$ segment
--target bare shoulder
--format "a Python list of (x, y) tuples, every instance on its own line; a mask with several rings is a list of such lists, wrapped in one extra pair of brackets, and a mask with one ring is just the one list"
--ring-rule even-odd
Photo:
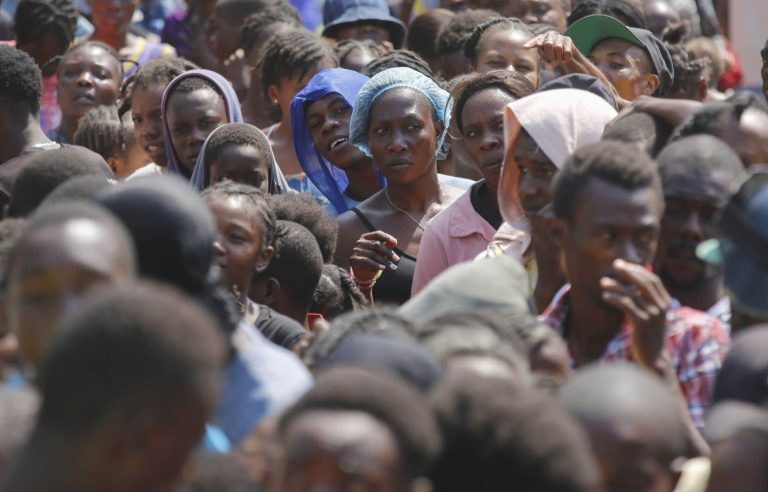
[(348, 266), (351, 253), (355, 243), (363, 233), (368, 232), (368, 229), (358, 216), (351, 210), (337, 216), (336, 221), (339, 227), (338, 232), (337, 246), (334, 260), (335, 264), (344, 268)]

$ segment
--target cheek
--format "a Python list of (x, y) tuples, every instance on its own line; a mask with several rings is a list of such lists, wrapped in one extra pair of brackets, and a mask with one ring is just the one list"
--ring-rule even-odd
[(539, 84), (539, 72), (537, 67), (537, 70), (529, 73), (525, 75), (525, 78), (529, 80), (533, 86), (537, 88)]

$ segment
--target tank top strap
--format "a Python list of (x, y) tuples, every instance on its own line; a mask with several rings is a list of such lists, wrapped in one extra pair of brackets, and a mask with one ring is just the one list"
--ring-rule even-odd
[(357, 216), (369, 230), (371, 232), (378, 230), (357, 207), (353, 207), (349, 209), (357, 215)]

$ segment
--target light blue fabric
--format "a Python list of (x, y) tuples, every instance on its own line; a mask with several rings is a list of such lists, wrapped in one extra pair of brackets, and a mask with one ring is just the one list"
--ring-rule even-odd
[[(332, 205), (332, 215), (337, 215), (349, 210), (350, 200), (344, 193), (349, 184), (346, 173), (325, 159), (314, 145), (304, 111), (310, 103), (321, 99), (330, 94), (338, 94), (353, 108), (355, 99), (360, 89), (370, 78), (357, 72), (341, 68), (325, 69), (313, 77), (307, 85), (294, 97), (291, 107), (291, 123), (295, 149), (300, 164), (307, 177)], [(385, 185), (384, 178), (379, 174), (380, 188)]]
[(266, 417), (277, 415), (298, 400), (314, 383), (307, 367), (291, 352), (268, 341), (255, 326), (244, 321), (238, 326), (232, 340), (236, 353), (226, 370), (226, 386), (212, 423), (222, 431), (233, 448), (237, 447), (255, 428)]
[(368, 143), (367, 134), (370, 118), (370, 112), (374, 103), (383, 93), (396, 88), (409, 88), (423, 94), (430, 102), (435, 112), (436, 120), (444, 122), (444, 129), (439, 137), (436, 148), (436, 155), (439, 160), (445, 158), (444, 152), (442, 148), (450, 124), (453, 102), (451, 96), (431, 79), (409, 68), (399, 67), (386, 70), (375, 75), (361, 88), (356, 99), (350, 124), (350, 141), (367, 155), (372, 156)]

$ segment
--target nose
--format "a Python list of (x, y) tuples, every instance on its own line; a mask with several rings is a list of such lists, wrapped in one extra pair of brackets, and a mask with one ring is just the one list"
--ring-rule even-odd
[(332, 118), (326, 118), (321, 128), (321, 132), (325, 134), (333, 130), (339, 126), (338, 122)]
[(539, 187), (535, 179), (527, 174), (522, 174), (519, 179), (519, 194), (522, 196), (531, 197), (535, 196), (539, 194)]
[(496, 134), (495, 132), (489, 131), (484, 134), (481, 144), (481, 150), (485, 151), (494, 150), (500, 146), (502, 142), (500, 135)]
[(391, 152), (401, 152), (407, 149), (407, 147), (403, 133), (399, 131), (394, 131), (391, 140), (386, 148)]
[(524, 23), (529, 24), (534, 24), (539, 22), (539, 20), (537, 16), (530, 10), (528, 10), (525, 15), (521, 17), (521, 19)]
[(694, 212), (690, 212), (681, 226), (680, 235), (686, 239), (700, 241), (702, 238), (702, 220), (698, 213)]
[(226, 251), (223, 245), (223, 241), (221, 235), (218, 235), (216, 239), (213, 244), (214, 251), (217, 256), (221, 256), (222, 257), (226, 255)]
[(77, 85), (89, 86), (93, 85), (93, 78), (91, 72), (88, 70), (82, 70), (79, 75), (77, 79)]

